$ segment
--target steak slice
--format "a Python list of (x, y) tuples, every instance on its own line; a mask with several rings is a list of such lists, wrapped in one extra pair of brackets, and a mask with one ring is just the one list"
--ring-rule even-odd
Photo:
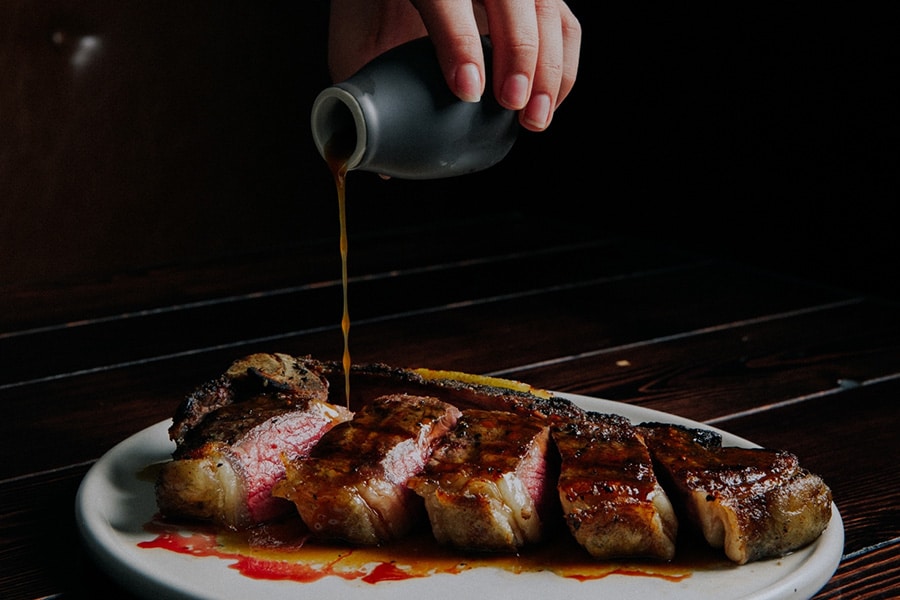
[(173, 460), (162, 465), (156, 481), (156, 498), (161, 514), (168, 518), (205, 520), (234, 529), (241, 529), (287, 514), (292, 509), (289, 502), (272, 497), (271, 490), (275, 483), (284, 477), (283, 456), (292, 457), (305, 455), (326, 430), (352, 416), (348, 409), (327, 403), (327, 383), (320, 375), (302, 369), (302, 364), (282, 355), (254, 355), (234, 363), (226, 374), (202, 385), (184, 400), (169, 432), (176, 444)]
[[(489, 410), (501, 410), (520, 414), (541, 415), (551, 419), (573, 418), (583, 411), (568, 400), (556, 396), (552, 393), (515, 380), (450, 371), (421, 368), (410, 369), (393, 367), (382, 363), (352, 364), (350, 371), (351, 408), (366, 404), (370, 398), (398, 393), (437, 397), (463, 410), (470, 408)], [(344, 397), (344, 372), (341, 362), (323, 361), (316, 365), (331, 384), (332, 393), (339, 397)]]
[(515, 552), (527, 543), (535, 543), (542, 539), (548, 504), (548, 491), (554, 491), (555, 470), (548, 460), (550, 447), (549, 426), (544, 420), (503, 411), (471, 409), (464, 411), (455, 428), (435, 451), (422, 473), (410, 479), (409, 487), (423, 498), (433, 533), (439, 542), (461, 548), (482, 551)]
[(831, 491), (821, 478), (801, 467), (796, 456), (786, 451), (754, 448), (722, 447), (720, 436), (713, 432), (660, 423), (648, 423), (641, 426), (660, 476), (672, 495), (682, 507), (688, 520), (697, 527), (711, 547), (722, 548), (729, 559), (739, 564), (783, 555), (806, 545), (820, 536), (831, 518), (832, 502)]
[(594, 557), (600, 559), (623, 557), (647, 557), (670, 560), (674, 557), (678, 524), (671, 502), (655, 476), (648, 448), (638, 430), (624, 417), (587, 412), (583, 418), (555, 425), (552, 434), (561, 457), (558, 491), (565, 521), (574, 538)]
[(188, 431), (200, 424), (206, 416), (220, 408), (252, 397), (261, 391), (282, 392), (289, 397), (300, 399), (314, 398), (323, 401), (328, 401), (329, 382), (325, 375), (325, 369), (321, 363), (307, 357), (301, 358), (279, 353), (258, 353), (243, 357), (233, 362), (225, 373), (198, 386), (179, 404), (173, 417), (173, 422), (169, 429), (170, 438), (178, 445), (182, 444)]
[(322, 538), (336, 539), (360, 545), (377, 545), (403, 536), (422, 513), (421, 501), (407, 486), (410, 477), (421, 470), (439, 442), (456, 423), (460, 413), (456, 407), (432, 397), (396, 394), (376, 398), (359, 410), (352, 420), (336, 426), (325, 435), (308, 455), (288, 462), (285, 480), (276, 485), (273, 493), (294, 503), (302, 519), (313, 534)]

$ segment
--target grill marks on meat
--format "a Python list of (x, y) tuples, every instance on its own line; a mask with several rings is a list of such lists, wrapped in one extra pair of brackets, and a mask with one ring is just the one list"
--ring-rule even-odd
[(162, 512), (167, 515), (210, 520), (238, 530), (288, 513), (291, 505), (271, 496), (272, 487), (285, 476), (282, 455), (295, 456), (306, 454), (324, 432), (337, 423), (350, 417), (344, 408), (313, 400), (296, 400), (282, 394), (271, 396), (261, 395), (249, 400), (217, 409), (187, 434), (184, 442), (174, 453), (172, 462), (162, 465), (157, 484), (157, 499)]
[(648, 449), (641, 435), (629, 421), (619, 416), (587, 413), (582, 419), (555, 425), (552, 435), (562, 459), (558, 490), (565, 521), (574, 538), (594, 557), (600, 559), (639, 556), (670, 560), (674, 557), (678, 523), (672, 505), (654, 473)]
[(233, 529), (241, 529), (285, 514), (291, 510), (290, 503), (272, 496), (272, 486), (284, 477), (283, 455), (291, 457), (305, 455), (326, 430), (352, 416), (345, 408), (327, 403), (327, 381), (317, 373), (304, 369), (301, 362), (284, 355), (252, 355), (233, 364), (226, 374), (201, 386), (184, 401), (173, 421), (170, 434), (176, 445), (172, 461), (162, 465), (156, 484), (157, 504), (162, 514), (171, 518), (208, 520)]
[(669, 424), (652, 423), (640, 427), (647, 437), (653, 458), (661, 474), (668, 481), (672, 493), (683, 506), (686, 517), (699, 528), (711, 546), (723, 549), (728, 558), (738, 564), (783, 555), (808, 544), (820, 536), (827, 526), (831, 517), (832, 498), (830, 490), (820, 477), (802, 468), (793, 454), (777, 450), (722, 447), (720, 438), (713, 432), (690, 429)]
[(311, 532), (318, 537), (343, 540), (354, 544), (375, 545), (399, 538), (408, 531), (421, 514), (422, 503), (407, 486), (409, 479), (421, 470), (444, 435), (455, 426), (460, 414), (456, 407), (431, 397), (396, 394), (377, 398), (360, 409), (352, 420), (337, 426), (324, 435), (308, 456), (290, 461), (287, 465), (286, 478), (275, 487), (274, 494), (292, 501)]
[(542, 538), (549, 477), (555, 520), (562, 515), (573, 537), (595, 558), (645, 556), (668, 560), (674, 555), (678, 518), (699, 528), (709, 543), (738, 564), (779, 556), (812, 542), (823, 532), (831, 517), (831, 492), (820, 478), (800, 467), (794, 454), (772, 450), (723, 448), (716, 432), (651, 422), (636, 427), (623, 417), (584, 412), (569, 401), (518, 382), (443, 371), (399, 369), (380, 364), (351, 366), (351, 389), (357, 414), (327, 401), (331, 395), (344, 401), (342, 365), (280, 354), (256, 354), (235, 361), (226, 373), (196, 388), (178, 408), (169, 431), (177, 446), (171, 462), (163, 465), (157, 485), (158, 505), (166, 517), (207, 519), (232, 528), (242, 528), (279, 516), (286, 510), (298, 513), (315, 534), (359, 544), (378, 544), (401, 537), (426, 510), (437, 540), (466, 549), (512, 551)]
[(544, 537), (544, 522), (548, 515), (548, 492), (554, 491), (555, 471), (550, 455), (549, 427), (544, 420), (501, 411), (471, 409), (464, 411), (455, 428), (435, 451), (422, 473), (410, 479), (409, 487), (423, 498), (433, 533), (438, 542), (460, 548), (482, 551), (514, 552), (526, 544), (539, 542)]

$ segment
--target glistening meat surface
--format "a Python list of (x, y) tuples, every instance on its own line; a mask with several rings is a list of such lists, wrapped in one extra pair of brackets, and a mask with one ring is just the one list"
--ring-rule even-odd
[(721, 548), (730, 559), (739, 564), (782, 555), (806, 545), (820, 536), (830, 522), (832, 506), (831, 491), (821, 478), (801, 467), (795, 455), (785, 451), (753, 448), (722, 447), (720, 437), (713, 432), (686, 428), (669, 424), (652, 423), (641, 426), (660, 474), (677, 500), (688, 520), (700, 529), (710, 546)]
[(526, 544), (540, 542), (544, 535), (545, 521), (550, 514), (556, 474), (556, 466), (550, 455), (549, 427), (545, 420), (506, 412), (470, 409), (464, 411), (455, 428), (435, 451), (422, 472), (410, 480), (410, 488), (423, 498), (434, 535), (439, 542), (465, 549), (484, 551), (514, 552)]
[(177, 443), (172, 461), (162, 465), (156, 484), (157, 503), (162, 514), (171, 518), (207, 520), (233, 529), (245, 528), (288, 513), (291, 509), (290, 504), (271, 495), (272, 487), (284, 477), (283, 456), (291, 457), (305, 455), (324, 433), (337, 423), (349, 419), (351, 414), (347, 409), (327, 403), (327, 381), (318, 374), (304, 368), (301, 362), (283, 355), (254, 355), (234, 363), (225, 375), (201, 386), (181, 404), (169, 433)]
[(586, 413), (583, 418), (556, 425), (553, 430), (553, 438), (562, 458), (558, 489), (566, 523), (575, 539), (595, 558), (603, 559), (632, 556), (643, 556), (669, 560), (674, 557), (678, 522), (668, 497), (656, 478), (648, 449), (642, 437), (629, 421), (616, 415)]
[(407, 487), (409, 479), (421, 470), (444, 435), (455, 426), (460, 414), (458, 408), (432, 397), (395, 394), (374, 399), (359, 410), (352, 420), (336, 426), (326, 434), (306, 457), (300, 457), (287, 463), (285, 480), (276, 485), (273, 493), (294, 503), (302, 519), (314, 535), (364, 545), (376, 545), (396, 539), (406, 534), (421, 514), (421, 501)]
[[(831, 515), (831, 492), (820, 478), (799, 466), (797, 456), (781, 451), (721, 447), (721, 438), (714, 431), (663, 424), (633, 425), (621, 416), (589, 413), (566, 399), (519, 382), (448, 371), (394, 368), (381, 364), (351, 366), (351, 403), (358, 413), (350, 426), (350, 410), (328, 403), (328, 398), (346, 399), (341, 364), (278, 354), (255, 354), (236, 361), (225, 374), (200, 386), (179, 406), (169, 432), (177, 447), (172, 462), (164, 466), (157, 486), (159, 507), (166, 516), (208, 519), (230, 527), (244, 527), (275, 517), (285, 509), (298, 514), (319, 535), (361, 544), (383, 544), (402, 536), (423, 515), (426, 500), (436, 538), (467, 549), (510, 550), (539, 539), (548, 520), (558, 524), (556, 531), (569, 533), (595, 558), (645, 556), (666, 560), (673, 556), (676, 529), (695, 525), (711, 543), (738, 564), (782, 555), (812, 542), (825, 530)], [(446, 470), (440, 479), (422, 472), (434, 448), (460, 418), (460, 409), (474, 416), (436, 456)], [(555, 518), (546, 519), (542, 507), (551, 457), (560, 459)], [(535, 423), (540, 432), (530, 439)], [(551, 443), (544, 441), (549, 426)]]

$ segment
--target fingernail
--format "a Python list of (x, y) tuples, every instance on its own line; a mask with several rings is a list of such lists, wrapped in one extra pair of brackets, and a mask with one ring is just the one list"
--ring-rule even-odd
[(500, 102), (505, 106), (513, 110), (518, 110), (524, 107), (528, 99), (529, 85), (529, 78), (523, 74), (517, 74), (509, 77), (505, 80), (501, 92)]
[(551, 100), (549, 94), (537, 94), (532, 98), (523, 112), (523, 119), (529, 124), (539, 129), (545, 129), (549, 123), (551, 116)]
[(476, 64), (469, 63), (458, 66), (455, 76), (455, 92), (458, 97), (464, 101), (469, 102), (476, 102), (480, 101), (482, 90), (482, 84), (480, 72)]

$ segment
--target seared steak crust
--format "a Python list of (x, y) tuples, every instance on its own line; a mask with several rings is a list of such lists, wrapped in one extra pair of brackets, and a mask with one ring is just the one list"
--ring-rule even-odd
[(649, 423), (641, 426), (659, 471), (691, 522), (700, 529), (710, 546), (722, 548), (730, 559), (739, 564), (782, 555), (806, 545), (820, 536), (830, 520), (832, 503), (831, 491), (819, 477), (800, 467), (796, 456), (788, 452), (770, 449), (726, 447), (719, 446), (707, 433), (670, 424)]
[(225, 406), (252, 398), (260, 392), (282, 392), (288, 397), (298, 400), (309, 399), (327, 401), (329, 384), (324, 374), (322, 363), (308, 358), (300, 358), (278, 353), (258, 353), (244, 357), (233, 362), (225, 373), (200, 385), (185, 398), (177, 407), (169, 433), (171, 439), (180, 445), (189, 431), (198, 425), (210, 414)]
[(360, 409), (352, 420), (338, 425), (325, 434), (309, 455), (287, 462), (285, 479), (276, 486), (273, 493), (294, 503), (302, 519), (314, 535), (364, 545), (377, 545), (403, 536), (421, 514), (421, 501), (406, 487), (411, 476), (420, 471), (443, 436), (455, 425), (460, 413), (457, 408), (435, 398), (397, 394), (377, 398)]
[(195, 427), (209, 414), (234, 402), (234, 392), (230, 377), (223, 375), (212, 380), (205, 382), (192, 391), (178, 407), (169, 430), (170, 437), (179, 447), (183, 442), (188, 432)]
[(547, 498), (555, 480), (554, 468), (547, 465), (550, 450), (549, 427), (545, 420), (503, 411), (470, 409), (464, 411), (455, 428), (435, 451), (422, 473), (412, 478), (408, 486), (423, 498), (434, 535), (439, 542), (461, 548), (482, 551), (514, 552), (526, 544), (540, 541), (544, 534), (544, 521), (548, 516)]
[(283, 355), (252, 355), (234, 363), (225, 374), (198, 387), (181, 405), (169, 433), (176, 444), (172, 461), (162, 465), (156, 484), (157, 505), (166, 517), (208, 520), (233, 529), (241, 529), (285, 514), (292, 508), (289, 502), (271, 496), (272, 486), (284, 476), (283, 456), (293, 457), (306, 454), (319, 437), (336, 423), (350, 418), (351, 414), (346, 408), (327, 403), (327, 381), (318, 373), (304, 369), (302, 361)]
[[(400, 393), (434, 396), (463, 410), (470, 408), (507, 411), (519, 414), (531, 414), (552, 419), (566, 419), (581, 414), (582, 410), (567, 400), (520, 382), (500, 378), (479, 376), (451, 371), (398, 368), (379, 363), (371, 363), (351, 366), (351, 407), (364, 406), (372, 397)], [(331, 383), (333, 394), (343, 394), (343, 366), (336, 362), (320, 362), (318, 367)]]
[(635, 556), (642, 556), (669, 560), (674, 557), (678, 523), (670, 501), (654, 474), (650, 455), (642, 437), (629, 421), (620, 416), (588, 413), (583, 418), (554, 426), (553, 437), (561, 456), (561, 470), (558, 487), (564, 518), (573, 536), (593, 557), (601, 559)]
[[(648, 556), (668, 560), (673, 556), (678, 517), (697, 526), (711, 545), (722, 548), (738, 564), (791, 552), (818, 538), (831, 518), (831, 492), (819, 477), (800, 467), (796, 456), (782, 451), (722, 447), (721, 437), (712, 431), (651, 422), (635, 427), (624, 417), (586, 412), (565, 399), (516, 381), (445, 371), (394, 368), (383, 364), (352, 365), (350, 405), (345, 408), (344, 367), (338, 362), (276, 354), (254, 354), (235, 361), (225, 373), (199, 386), (180, 403), (168, 433), (176, 445), (172, 461), (163, 466), (157, 485), (157, 501), (164, 516), (206, 519), (235, 529), (250, 526), (295, 509), (317, 535), (362, 544), (378, 544), (403, 535), (426, 506), (437, 539), (466, 548), (511, 551), (540, 538), (546, 483), (550, 456), (559, 472), (554, 500), (572, 535), (594, 557)], [(429, 463), (433, 450), (461, 416), (469, 414)], [(350, 409), (359, 410), (352, 424), (334, 425), (351, 419)]]

